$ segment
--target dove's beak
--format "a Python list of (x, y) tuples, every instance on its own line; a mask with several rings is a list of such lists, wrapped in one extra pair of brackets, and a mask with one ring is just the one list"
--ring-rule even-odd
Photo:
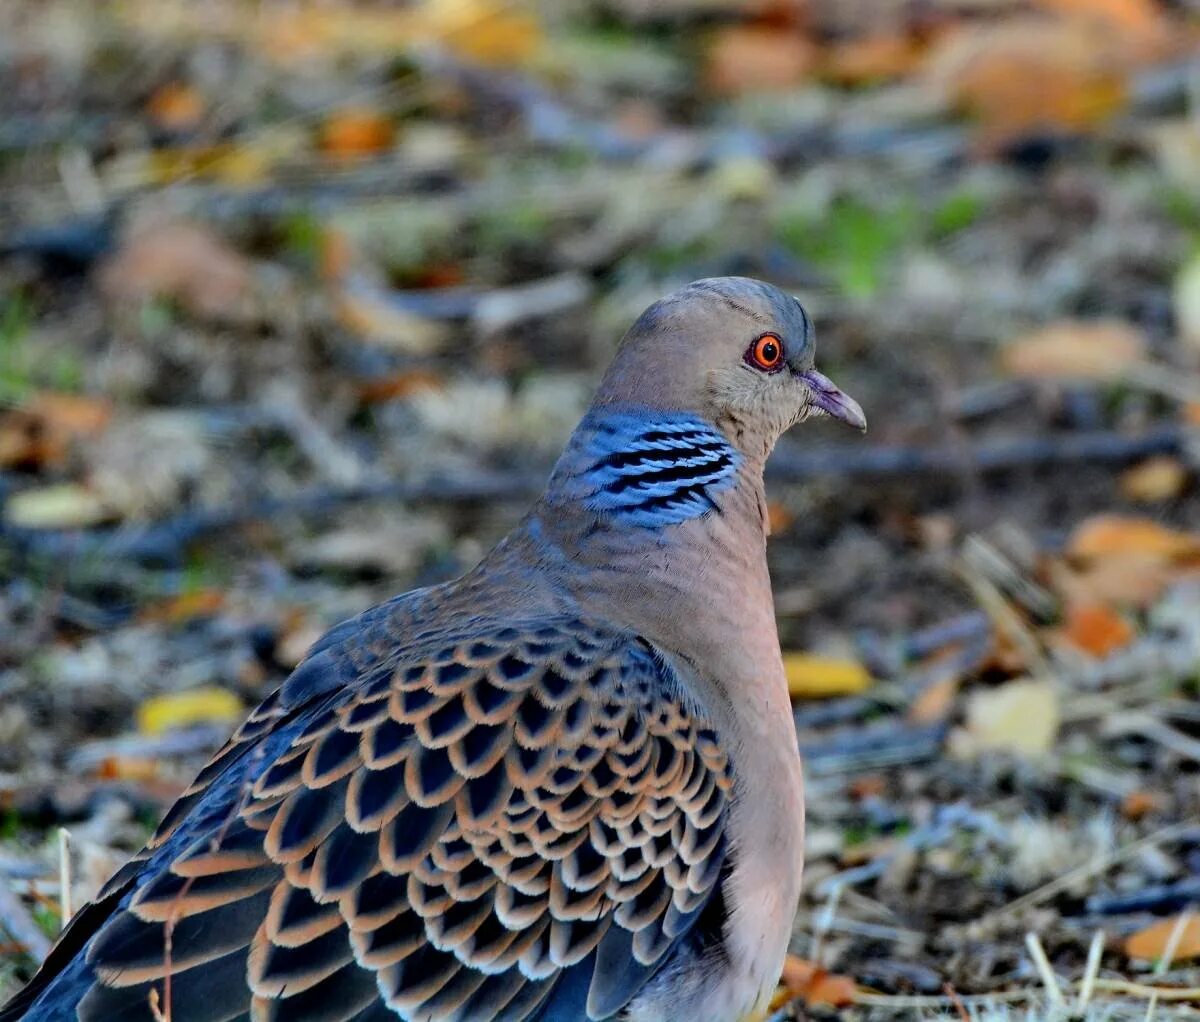
[(865, 432), (867, 427), (866, 418), (860, 405), (852, 398), (839, 389), (834, 383), (821, 373), (810, 369), (799, 374), (799, 378), (807, 385), (811, 394), (811, 407), (825, 414), (859, 430)]

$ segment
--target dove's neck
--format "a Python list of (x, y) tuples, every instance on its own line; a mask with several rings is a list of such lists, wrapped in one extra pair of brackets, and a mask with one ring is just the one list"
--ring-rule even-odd
[(691, 668), (711, 709), (722, 712), (742, 702), (748, 692), (769, 692), (772, 710), (788, 710), (765, 551), (767, 528), (761, 457), (752, 457), (733, 446), (719, 428), (694, 415), (627, 409), (590, 414), (577, 430), (554, 471), (548, 490), (523, 527), (527, 553), (537, 560), (537, 573), (554, 579), (590, 614), (628, 627)]

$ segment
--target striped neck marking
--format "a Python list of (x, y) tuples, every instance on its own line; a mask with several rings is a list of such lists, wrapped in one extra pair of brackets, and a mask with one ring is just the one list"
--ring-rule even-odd
[(733, 484), (742, 457), (718, 430), (697, 417), (682, 415), (668, 417), (613, 412), (595, 421), (586, 441), (580, 482), (584, 485), (583, 501), (589, 509), (612, 516), (623, 524), (650, 528), (679, 523), (717, 510), (715, 495)]

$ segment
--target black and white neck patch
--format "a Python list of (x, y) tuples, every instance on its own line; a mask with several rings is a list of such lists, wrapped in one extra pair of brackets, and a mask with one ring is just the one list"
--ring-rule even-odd
[(640, 414), (623, 411), (596, 416), (588, 425), (575, 476), (578, 496), (587, 507), (633, 527), (653, 528), (682, 522), (717, 510), (716, 495), (733, 484), (742, 457), (718, 429), (697, 417), (684, 414)]

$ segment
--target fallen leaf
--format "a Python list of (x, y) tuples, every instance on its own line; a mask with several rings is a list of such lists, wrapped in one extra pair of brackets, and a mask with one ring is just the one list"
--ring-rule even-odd
[(1200, 555), (1200, 534), (1182, 532), (1170, 529), (1150, 519), (1106, 514), (1100, 514), (1084, 520), (1073, 532), (1067, 543), (1066, 552), (1069, 557), (1085, 560), (1135, 553), (1170, 560), (1180, 560)]
[(73, 441), (98, 434), (106, 428), (112, 416), (113, 408), (110, 400), (63, 393), (44, 392), (34, 396), (19, 407), (0, 414), (0, 467), (23, 466), (32, 468), (59, 467), (66, 462)]
[(1062, 634), (1065, 639), (1078, 649), (1095, 657), (1105, 657), (1128, 644), (1134, 636), (1134, 630), (1126, 619), (1104, 604), (1069, 605)]
[(158, 779), (160, 765), (158, 761), (152, 758), (133, 756), (108, 756), (100, 763), (96, 770), (97, 777), (102, 780), (116, 780), (132, 782), (145, 782)]
[(1141, 503), (1158, 503), (1178, 496), (1188, 480), (1188, 469), (1179, 459), (1165, 454), (1147, 460), (1126, 470), (1120, 477), (1119, 483), (1122, 494), (1129, 500)]
[(1149, 608), (1157, 601), (1179, 573), (1173, 563), (1156, 553), (1132, 551), (1112, 553), (1078, 567), (1055, 561), (1049, 567), (1050, 579), (1055, 589), (1068, 604), (1106, 604), (1141, 609)]
[(1163, 799), (1156, 793), (1143, 790), (1136, 790), (1128, 794), (1123, 798), (1120, 809), (1122, 815), (1127, 819), (1136, 822), (1163, 808)]
[(930, 724), (945, 721), (953, 710), (960, 686), (962, 680), (956, 675), (937, 680), (925, 687), (912, 702), (907, 714), (908, 721), (917, 724)]
[(56, 485), (22, 491), (9, 497), (5, 506), (5, 519), (13, 526), (37, 529), (60, 529), (87, 528), (108, 520), (113, 516), (110, 508), (93, 492), (83, 485), (72, 483), (64, 483)]
[(182, 132), (191, 130), (198, 126), (204, 115), (206, 108), (205, 100), (195, 88), (185, 83), (173, 82), (161, 87), (154, 92), (147, 104), (147, 113), (157, 126), (167, 131)]
[(244, 707), (238, 696), (228, 690), (214, 686), (203, 686), (181, 692), (162, 695), (148, 699), (138, 706), (136, 716), (138, 730), (144, 735), (157, 735), (170, 730), (205, 723), (220, 724), (237, 722), (244, 715)]
[(1079, 131), (1098, 125), (1122, 109), (1126, 103), (1128, 74), (1142, 55), (1141, 49), (1109, 24), (1088, 19), (1032, 15), (1014, 16), (948, 33), (935, 48), (928, 63), (928, 84), (978, 120), (987, 141), (1000, 145), (1033, 132), (1049, 130)]
[(1096, 380), (1116, 380), (1132, 365), (1142, 360), (1146, 349), (1144, 337), (1133, 326), (1115, 321), (1089, 321), (1071, 320), (1057, 323), (1015, 340), (1003, 350), (1002, 365), (1014, 376), (1036, 379), (1053, 378)]
[(340, 160), (351, 161), (378, 154), (390, 148), (395, 140), (395, 127), (391, 120), (381, 112), (363, 107), (356, 107), (336, 111), (327, 118), (320, 130), (320, 148), (327, 154)]
[(1170, 39), (1168, 23), (1152, 0), (1037, 0), (1038, 6), (1045, 10), (1101, 25), (1111, 32), (1119, 34), (1131, 54), (1141, 60), (1153, 59), (1168, 52)]
[(358, 385), (359, 399), (365, 404), (373, 404), (405, 398), (419, 391), (441, 389), (444, 385), (444, 380), (439, 374), (427, 369), (412, 369), (361, 381)]
[(722, 29), (713, 36), (707, 56), (706, 80), (710, 88), (717, 92), (730, 94), (787, 89), (796, 85), (809, 76), (816, 66), (816, 51), (814, 46), (801, 35), (765, 26), (734, 26)]
[(767, 501), (767, 516), (770, 535), (777, 535), (787, 531), (795, 521), (795, 516), (785, 504), (779, 501)]
[[(1162, 957), (1179, 921), (1179, 917), (1175, 916), (1153, 924), (1146, 928), (1136, 932), (1127, 938), (1125, 944), (1125, 954), (1131, 958), (1153, 960)], [(1172, 961), (1180, 961), (1200, 957), (1200, 916), (1193, 915), (1183, 926), (1182, 936), (1174, 952)]]
[(169, 298), (197, 316), (226, 321), (236, 321), (248, 315), (252, 291), (252, 268), (250, 262), (223, 240), (201, 225), (177, 221), (146, 228), (131, 236), (100, 270), (100, 285), (109, 298), (116, 301), (134, 303), (156, 298)]
[(793, 699), (804, 698), (822, 698), (858, 694), (871, 686), (872, 678), (863, 666), (855, 660), (828, 657), (796, 652), (784, 654), (784, 666), (790, 694)]
[(225, 594), (222, 590), (202, 589), (171, 597), (147, 608), (142, 615), (143, 619), (149, 621), (158, 621), (174, 624), (184, 623), (201, 617), (211, 617), (221, 610), (225, 602)]
[(909, 37), (898, 34), (880, 34), (833, 44), (824, 54), (820, 63), (821, 76), (836, 83), (847, 86), (858, 86), (907, 76), (918, 68), (924, 56), (923, 47)]
[(971, 692), (966, 709), (966, 729), (975, 750), (1000, 750), (1033, 755), (1045, 753), (1051, 748), (1057, 734), (1060, 719), (1058, 694), (1050, 681), (1039, 679), (1023, 679), (1006, 683), (998, 687)]
[(537, 54), (543, 39), (540, 24), (531, 11), (501, 0), (426, 0), (425, 11), (428, 21), (428, 32), (439, 42), (475, 63), (496, 66), (522, 66)]
[(785, 960), (781, 981), (790, 996), (802, 1000), (809, 1005), (826, 1005), (834, 1007), (842, 1007), (855, 1003), (858, 995), (857, 984), (849, 977), (830, 973), (816, 964), (789, 954)]

